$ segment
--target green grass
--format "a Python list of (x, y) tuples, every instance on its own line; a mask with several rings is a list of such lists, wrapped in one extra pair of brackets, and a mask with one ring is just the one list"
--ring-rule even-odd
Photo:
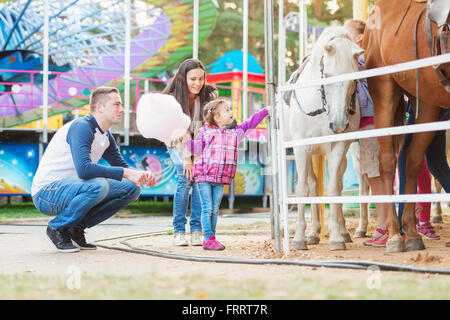
[(82, 273), (79, 283), (80, 287), (69, 289), (68, 283), (69, 277), (58, 277), (36, 276), (32, 274), (16, 275), (0, 275), (0, 299), (153, 299), (228, 299), (232, 300), (247, 299), (369, 299), (450, 299), (450, 281), (443, 277), (438, 278), (422, 276), (418, 277), (412, 274), (381, 275), (381, 289), (370, 289), (367, 284), (368, 275), (360, 274), (353, 279), (344, 279), (335, 275), (330, 277), (312, 273), (305, 274), (299, 273), (284, 277), (277, 277), (257, 278), (253, 276), (235, 281), (232, 276), (216, 276), (212, 279), (200, 273), (180, 276), (163, 277), (150, 271), (148, 274), (139, 276), (122, 276), (104, 275), (93, 278)]
[(20, 203), (4, 204), (0, 205), (0, 223), (6, 222), (9, 219), (34, 218), (39, 217), (47, 217), (42, 214), (37, 210), (32, 202), (23, 202), (25, 203)]
[[(37, 218), (49, 217), (42, 214), (37, 210), (32, 202), (24, 202), (22, 203), (0, 204), (0, 223), (6, 223), (10, 219)], [(171, 215), (173, 208), (172, 200), (168, 202), (144, 200), (142, 200), (132, 203), (123, 209), (129, 211), (133, 214), (158, 215)], [(262, 203), (260, 198), (236, 198), (235, 203), (235, 208), (239, 208), (238, 212), (248, 212), (257, 207), (261, 207)], [(227, 199), (224, 199), (221, 204), (221, 208), (228, 208), (228, 203)]]

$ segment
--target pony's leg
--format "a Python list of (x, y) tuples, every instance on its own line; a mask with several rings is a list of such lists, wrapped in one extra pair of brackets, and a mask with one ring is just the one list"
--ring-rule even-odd
[[(365, 174), (361, 174), (360, 161), (360, 148), (359, 143), (355, 142), (350, 145), (350, 150), (352, 157), (352, 161), (354, 169), (358, 179), (359, 185), (359, 193), (362, 197), (368, 195), (369, 191), (369, 186), (368, 181)], [(368, 218), (368, 204), (364, 203), (360, 203), (360, 215), (359, 224), (355, 232), (354, 237), (357, 238), (362, 238), (367, 236)]]
[[(432, 209), (432, 222), (435, 223), (443, 223), (442, 216), (442, 212), (441, 203), (436, 201)], [(435, 193), (440, 194), (442, 190), (442, 186), (440, 184), (438, 180), (433, 177), (432, 178), (434, 187), (434, 191)]]
[[(334, 150), (333, 150), (331, 155), (327, 155), (328, 163), (328, 177), (329, 179), (327, 187), (327, 195), (332, 196), (340, 196), (342, 191), (342, 177), (340, 174), (340, 169), (342, 166), (342, 159), (345, 155), (346, 148), (339, 148), (342, 150), (335, 150), (340, 147), (336, 146)], [(330, 204), (329, 238), (330, 250), (344, 250), (346, 249), (344, 237), (341, 234), (340, 216), (342, 213), (342, 204)], [(338, 182), (341, 181), (341, 184)]]
[[(405, 194), (417, 194), (417, 178), (422, 168), (424, 156), (427, 149), (434, 137), (434, 131), (413, 134), (407, 153), (406, 160), (406, 171)], [(421, 236), (417, 231), (416, 227), (417, 223), (415, 215), (415, 203), (405, 203), (404, 210), (402, 217), (402, 224), (404, 231), (406, 234), (406, 246), (408, 251), (413, 250), (421, 250), (425, 249)], [(419, 116), (414, 123), (423, 123), (435, 121), (438, 119), (439, 108), (435, 108), (420, 101)], [(415, 111), (415, 102), (414, 100), (413, 105)]]
[[(368, 86), (374, 105), (374, 116), (375, 128), (393, 127), (395, 122), (394, 117), (402, 97), (402, 92), (396, 85), (390, 76), (384, 76), (368, 78)], [(396, 164), (394, 145), (394, 137), (390, 136), (382, 136), (377, 138), (380, 147), (379, 156), (379, 161), (380, 175), (383, 182), (384, 190), (384, 195), (393, 195)], [(394, 203), (386, 203), (386, 226), (389, 237), (386, 247), (386, 252), (401, 252), (406, 250), (404, 242), (400, 234), (400, 225), (398, 220)], [(404, 117), (404, 113), (400, 114), (396, 115)]]
[[(338, 207), (339, 231), (345, 242), (350, 243), (352, 242), (351, 236), (347, 229), (345, 225), (345, 218), (343, 212), (343, 205), (339, 203)], [(343, 176), (345, 172), (347, 165), (347, 159), (345, 155), (343, 156), (339, 169), (338, 177), (340, 177), (341, 178), (337, 180), (338, 184), (338, 194), (340, 195), (342, 194), (343, 186)]]
[[(308, 195), (309, 188), (307, 178), (307, 171), (312, 170), (311, 157), (303, 147), (295, 147), (294, 152), (298, 177), (298, 182), (297, 186), (296, 191), (297, 196), (303, 197)], [(307, 244), (305, 234), (306, 227), (305, 212), (305, 204), (298, 203), (298, 213), (296, 225), (295, 230), (295, 234), (292, 245), (294, 249), (301, 250), (307, 250)]]
[[(360, 218), (358, 227), (354, 235), (355, 238), (360, 238), (367, 237), (368, 221), (368, 217), (369, 203), (361, 203), (360, 206)], [(360, 184), (359, 188), (359, 192), (361, 196), (368, 196), (369, 194), (370, 188), (368, 180), (366, 175), (363, 175)]]
[[(308, 245), (314, 245), (319, 244), (320, 240), (320, 232), (321, 228), (318, 209), (318, 204), (311, 204), (311, 211), (312, 223), (306, 238)], [(313, 168), (311, 164), (311, 169), (308, 173), (309, 196), (314, 197), (318, 195), (318, 187), (316, 177), (313, 171)]]

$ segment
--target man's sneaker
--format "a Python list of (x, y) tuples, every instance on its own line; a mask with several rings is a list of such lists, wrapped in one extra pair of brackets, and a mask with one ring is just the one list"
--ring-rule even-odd
[(439, 240), (440, 238), (440, 236), (439, 235), (435, 233), (434, 227), (432, 226), (430, 222), (428, 222), (428, 221), (421, 225), (420, 222), (418, 226), (417, 224), (417, 229), (418, 233), (422, 235), (424, 237), (429, 240)]
[(206, 250), (223, 250), (226, 248), (222, 244), (215, 239), (215, 236), (209, 236), (208, 240), (203, 242), (203, 249)]
[(98, 247), (93, 244), (87, 243), (85, 237), (84, 233), (84, 228), (80, 227), (74, 227), (68, 229), (68, 234), (69, 232), (70, 237), (80, 249), (85, 250), (96, 250), (97, 248)]
[(369, 239), (363, 242), (364, 245), (367, 246), (372, 246), (373, 242), (377, 241), (378, 239), (386, 234), (386, 230), (385, 230), (378, 228), (376, 230), (380, 235), (377, 237), (372, 237), (372, 239)]
[(192, 232), (191, 235), (191, 245), (194, 246), (202, 246), (203, 244), (203, 242), (201, 238), (201, 232)]
[(378, 238), (374, 241), (372, 243), (372, 247), (386, 247), (386, 244), (388, 240), (388, 235), (387, 233)]
[(70, 237), (67, 231), (63, 230), (58, 230), (47, 227), (47, 232), (46, 230), (47, 235), (49, 238), (60, 252), (68, 253), (77, 252), (80, 250), (79, 248), (74, 246), (71, 241)]
[(178, 233), (174, 235), (173, 245), (174, 244), (176, 246), (188, 246), (188, 243), (185, 237), (185, 234), (181, 233)]

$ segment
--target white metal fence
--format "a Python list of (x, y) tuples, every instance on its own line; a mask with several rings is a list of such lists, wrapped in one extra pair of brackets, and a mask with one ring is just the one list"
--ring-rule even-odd
[(369, 130), (324, 136), (286, 142), (284, 132), (284, 101), (281, 94), (286, 91), (329, 84), (344, 81), (354, 80), (426, 67), (438, 64), (450, 62), (450, 52), (449, 54), (441, 55), (374, 69), (309, 81), (307, 83), (283, 85), (278, 87), (277, 98), (277, 107), (276, 114), (278, 125), (276, 136), (277, 141), (273, 142), (278, 148), (278, 157), (277, 162), (278, 166), (279, 188), (279, 203), (281, 216), (283, 219), (283, 250), (286, 255), (290, 253), (289, 244), (288, 219), (288, 204), (312, 203), (310, 204), (327, 203), (381, 203), (404, 202), (419, 202), (450, 201), (450, 194), (426, 194), (392, 195), (364, 196), (348, 196), (344, 197), (336, 196), (312, 197), (288, 197), (287, 185), (286, 150), (295, 146), (309, 145), (347, 140), (351, 140), (382, 136), (450, 129), (450, 121), (445, 121)]

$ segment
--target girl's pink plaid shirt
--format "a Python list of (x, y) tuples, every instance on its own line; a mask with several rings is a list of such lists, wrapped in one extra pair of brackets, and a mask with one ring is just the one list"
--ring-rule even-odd
[(263, 109), (252, 116), (249, 120), (238, 126), (232, 129), (223, 128), (221, 129), (215, 126), (209, 127), (206, 123), (198, 132), (196, 138), (187, 145), (190, 152), (194, 154), (195, 158), (193, 171), (193, 175), (195, 183), (202, 182), (213, 182), (218, 183), (231, 184), (236, 172), (238, 157), (238, 144), (250, 130), (254, 129), (268, 114), (267, 110)]

